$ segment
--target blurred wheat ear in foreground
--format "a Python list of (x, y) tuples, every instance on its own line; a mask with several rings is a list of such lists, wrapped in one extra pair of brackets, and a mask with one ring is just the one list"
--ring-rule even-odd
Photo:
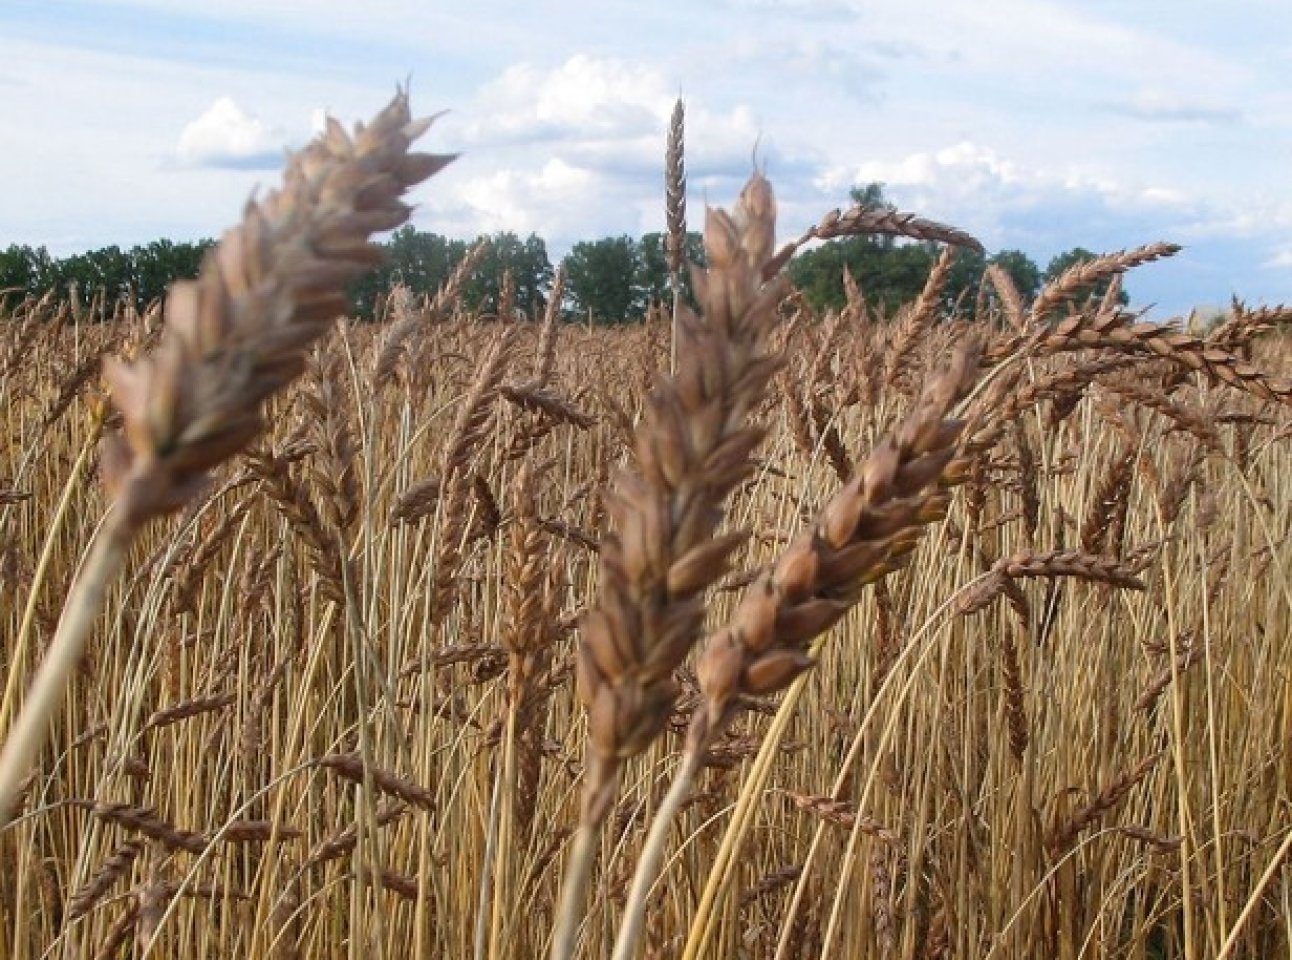
[[(166, 298), (164, 333), (154, 353), (132, 363), (107, 360), (104, 371), (123, 426), (102, 443), (102, 474), (111, 499), (109, 511), (66, 602), (58, 630), (0, 752), (0, 824), (9, 820), (17, 791), (115, 575), (133, 538), (143, 522), (179, 509), (208, 484), (209, 471), (246, 447), (263, 429), (261, 404), (305, 371), (305, 352), (348, 307), (344, 289), (380, 257), (369, 236), (405, 223), (411, 210), (398, 198), (449, 162), (450, 157), (408, 153), (410, 144), (430, 127), (430, 120), (412, 120), (406, 96), (402, 91), (371, 123), (350, 135), (333, 119), (324, 134), (289, 160), (282, 187), (260, 202), (248, 204), (242, 223), (227, 233), (206, 260), (197, 280), (176, 283)], [(0, 714), (11, 715), (8, 694)]]

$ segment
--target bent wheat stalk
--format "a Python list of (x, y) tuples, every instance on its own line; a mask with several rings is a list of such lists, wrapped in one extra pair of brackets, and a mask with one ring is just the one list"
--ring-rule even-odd
[(709, 638), (697, 668), (703, 699), (694, 716), (681, 765), (651, 827), (636, 869), (614, 953), (614, 960), (632, 960), (643, 928), (647, 896), (658, 872), (672, 820), (685, 801), (706, 754), (747, 696), (763, 696), (783, 690), (816, 662), (806, 653), (812, 640), (830, 628), (859, 598), (863, 588), (905, 565), (926, 527), (944, 516), (948, 499), (944, 488), (958, 481), (963, 463), (955, 459), (964, 423), (950, 418), (952, 407), (972, 386), (978, 357), (976, 347), (959, 349), (947, 369), (928, 386), (919, 405), (893, 435), (884, 441), (823, 509), (815, 525), (792, 543), (778, 561), (746, 590), (730, 621)]
[(104, 482), (113, 501), (67, 598), (57, 632), (0, 755), (0, 824), (8, 823), (20, 782), (35, 757), (54, 710), (134, 536), (146, 521), (177, 510), (208, 483), (210, 471), (248, 445), (263, 429), (261, 402), (295, 379), (305, 369), (305, 352), (347, 308), (346, 287), (381, 258), (369, 236), (405, 223), (411, 210), (399, 197), (450, 162), (453, 157), (410, 153), (410, 144), (430, 127), (431, 119), (412, 120), (406, 95), (402, 90), (372, 122), (350, 135), (334, 120), (320, 137), (289, 160), (282, 188), (246, 208), (243, 219), (205, 260), (198, 279), (173, 285), (166, 300), (167, 328), (155, 353), (132, 364), (109, 360), (104, 371), (124, 424), (123, 432), (106, 440), (102, 453)]

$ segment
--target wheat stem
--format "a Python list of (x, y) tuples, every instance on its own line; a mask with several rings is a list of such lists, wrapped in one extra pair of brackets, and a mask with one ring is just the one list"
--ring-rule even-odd
[(657, 878), (671, 828), (678, 813), (690, 794), (691, 786), (702, 767), (705, 750), (687, 749), (684, 753), (681, 765), (675, 774), (669, 790), (655, 814), (644, 845), (638, 859), (615, 944), (612, 960), (633, 960), (643, 931), (647, 904), (651, 889)]
[(56, 633), (0, 754), (0, 828), (9, 823), (21, 782), (30, 768), (47, 733), (50, 721), (68, 682), (82, 655), (95, 620), (103, 606), (108, 590), (121, 570), (135, 528), (120, 511), (113, 510), (108, 513), (70, 589)]
[(4, 730), (15, 708), (19, 678), (25, 674), (26, 654), (36, 616), (41, 590), (60, 539), (58, 535), (67, 517), (74, 493), (79, 489), (82, 472), (93, 454), (98, 432), (95, 428), (86, 440), (65, 484), (56, 509), (47, 526), (41, 554), (36, 565), (20, 625), (9, 656), (8, 674), (3, 699), (0, 703), (0, 730)]
[[(496, 940), (499, 930), (498, 914), (500, 905), (494, 891), (497, 875), (496, 862), (502, 855), (499, 840), (501, 809), (507, 772), (505, 761), (495, 764), (495, 773), (482, 861), (482, 875), (478, 895), (473, 960), (483, 960), (487, 955), (492, 958), (497, 944)], [(510, 729), (507, 734), (509, 740), (511, 735)]]
[(1265, 892), (1282, 866), (1284, 860), (1292, 848), (1292, 831), (1289, 831), (1257, 881), (1242, 910), (1229, 930), (1225, 940), (1216, 956), (1216, 960), (1225, 960), (1234, 954), (1239, 936), (1244, 926), (1251, 917), (1265, 902)]
[(569, 856), (564, 867), (562, 886), (557, 911), (550, 956), (552, 960), (569, 960), (574, 956), (579, 929), (584, 916), (584, 906), (587, 887), (593, 864), (600, 825), (581, 820), (575, 834)]
[(791, 683), (765, 735), (745, 781), (720, 846), (714, 857), (697, 910), (689, 929), (681, 960), (697, 960), (711, 955), (710, 947), (719, 917), (717, 906), (721, 898), (725, 896), (734, 878), (733, 861), (742, 848), (751, 828), (757, 803), (763, 793), (781, 742), (789, 728), (799, 700), (806, 688), (809, 673), (800, 675)]

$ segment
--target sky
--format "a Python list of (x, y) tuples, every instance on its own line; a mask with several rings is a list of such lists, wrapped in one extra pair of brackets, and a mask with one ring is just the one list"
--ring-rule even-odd
[(446, 2), (423, 0), (0, 0), (0, 242), (45, 246), (57, 257), (104, 245), (216, 236), (236, 219), (249, 195), (275, 186), (286, 151), (303, 146), (329, 114), (349, 125), (377, 113), (400, 84), (410, 84), (416, 114), (441, 114), (419, 146), (462, 157), (413, 193), (415, 227), (463, 239), (500, 229), (543, 236), (555, 260), (577, 241), (663, 229), (664, 134), (675, 98), (685, 100), (689, 213), (696, 229), (704, 206), (730, 204), (756, 162), (768, 173), (780, 201), (780, 233), (787, 239), (848, 199), (850, 187), (879, 180), (898, 207), (968, 230), (990, 250), (1021, 249), (1040, 264), (1074, 245), (1105, 252), (1165, 239), (1185, 245), (1183, 254), (1136, 270), (1126, 282), (1134, 304), (1161, 318), (1242, 298), (1250, 305), (1292, 302), (1292, 4), (1284, 0), (673, 0), (557, 0)]

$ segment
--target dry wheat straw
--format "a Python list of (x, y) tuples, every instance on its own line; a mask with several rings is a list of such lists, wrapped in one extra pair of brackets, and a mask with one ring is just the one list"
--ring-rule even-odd
[(997, 264), (990, 264), (986, 269), (984, 282), (989, 282), (995, 290), (1000, 300), (1005, 318), (1013, 329), (1021, 333), (1026, 324), (1025, 311), (1023, 299), (1008, 272)]
[(183, 850), (196, 854), (204, 853), (209, 840), (201, 834), (179, 827), (158, 815), (154, 807), (138, 806), (127, 803), (78, 801), (69, 801), (70, 805), (87, 809), (100, 820), (143, 835), (157, 842), (168, 850)]
[[(1140, 265), (1174, 255), (1182, 249), (1176, 244), (1156, 243), (1127, 251), (1120, 251), (1076, 263), (1044, 288), (1033, 302), (1029, 323), (1038, 324), (1061, 305), (1075, 299), (1101, 282), (1115, 278)], [(1115, 295), (1111, 304), (1105, 302), (1104, 306), (1115, 306)]]
[[(1039, 323), (988, 279), (975, 304), (990, 371), (961, 431), (971, 479), (913, 568), (885, 581), (828, 646), (772, 645), (791, 669), (820, 652), (823, 667), (776, 704), (740, 691), (680, 810), (668, 878), (638, 898), (626, 886), (663, 773), (677, 764), (662, 747), (630, 767), (604, 828), (605, 883), (587, 905), (585, 955), (603, 955), (618, 908), (646, 910), (640, 935), (646, 956), (736, 956), (984, 956), (1271, 956), (1286, 953), (1290, 894), (1280, 879), (1289, 840), (1278, 814), (1291, 769), (1285, 675), (1288, 413), (1272, 404), (1289, 351), (1279, 310), (1239, 307), (1216, 333), (1153, 332), (1118, 304), (1120, 273), (1085, 273), (1054, 291)], [(302, 385), (277, 409), (264, 463), (289, 481), (278, 490), (247, 467), (184, 512), (174, 537), (158, 529), (82, 668), (40, 771), (23, 779), (25, 815), (4, 830), (0, 884), (7, 956), (120, 954), (131, 935), (154, 955), (326, 956), (403, 942), (421, 956), (535, 956), (548, 934), (579, 764), (572, 683), (574, 611), (592, 599), (606, 478), (638, 423), (643, 389), (665, 366), (665, 309), (657, 304), (645, 328), (585, 331), (556, 324), (551, 300), (541, 328), (521, 324), (513, 357), (456, 481), (435, 461), (448, 445), (419, 443), (450, 405), (466, 417), (471, 370), (500, 326), (467, 318), (456, 293), (437, 307), (392, 291), (386, 314), (420, 333), (396, 353), (399, 396), (366, 382), (385, 343), (379, 328), (350, 327)], [(766, 398), (756, 415), (778, 429), (736, 494), (731, 515), (755, 530), (743, 571), (721, 582), (755, 596), (809, 517), (826, 459), (846, 486), (869, 469), (861, 452), (903, 415), (912, 389), (962, 331), (943, 296), (904, 306), (891, 323), (870, 320), (858, 285), (846, 278), (847, 308), (819, 317), (801, 297), (783, 300), (767, 353), (786, 353), (790, 399)], [(29, 654), (52, 634), (55, 596), (94, 515), (79, 468), (58, 492), (90, 423), (66, 415), (44, 430), (50, 411), (75, 399), (87, 356), (144, 349), (146, 321), (96, 296), (72, 313), (12, 314), (16, 334), (30, 319), (31, 343), (0, 389), (10, 444), (0, 449), (0, 577), (11, 598), (10, 685), (20, 694)], [(462, 614), (433, 624), (428, 589), (441, 542), (456, 523)], [(391, 460), (399, 477), (427, 477), (419, 532), (385, 528)], [(354, 745), (357, 720), (389, 749), (335, 762), (369, 783), (359, 816), (345, 815), (359, 793), (314, 758)], [(388, 827), (408, 807), (371, 783), (379, 756), (436, 809)], [(665, 728), (680, 735), (703, 693), (685, 664)], [(971, 620), (945, 615), (1001, 596), (1013, 609)], [(350, 647), (336, 642), (341, 612), (363, 618)], [(1107, 581), (1151, 586), (1111, 603)], [(354, 461), (359, 501), (333, 482)], [(812, 600), (852, 600), (857, 583), (832, 587)], [(319, 548), (346, 559), (334, 586)], [(1139, 757), (1169, 752), (1135, 784)]]
[(358, 751), (346, 753), (330, 754), (319, 759), (318, 766), (329, 770), (344, 778), (356, 783), (362, 783), (370, 776), (373, 788), (380, 793), (390, 795), (412, 806), (432, 812), (436, 809), (436, 800), (434, 792), (407, 778), (385, 769), (366, 765)]
[(812, 664), (805, 652), (809, 642), (836, 622), (858, 597), (860, 588), (905, 564), (925, 525), (942, 517), (947, 499), (937, 486), (950, 481), (961, 466), (952, 464), (962, 423), (947, 419), (952, 405), (967, 392), (974, 374), (976, 354), (971, 348), (959, 351), (946, 371), (930, 384), (916, 410), (825, 507), (813, 529), (797, 538), (769, 571), (747, 591), (729, 623), (709, 639), (697, 670), (706, 704), (691, 731), (692, 750), (699, 747), (726, 722), (739, 694), (764, 694), (781, 690)]
[(117, 882), (129, 873), (135, 860), (143, 851), (145, 847), (144, 842), (137, 840), (128, 840), (118, 846), (86, 883), (74, 893), (68, 902), (66, 918), (69, 922), (78, 919), (91, 911)]
[(601, 601), (583, 624), (579, 663), (581, 694), (589, 705), (593, 758), (587, 814), (594, 822), (603, 818), (622, 758), (638, 753), (660, 732), (675, 697), (671, 674), (697, 639), (703, 613), (701, 593), (726, 572), (726, 560), (743, 539), (740, 533), (714, 538), (725, 497), (752, 470), (748, 456), (764, 432), (745, 424), (778, 360), (764, 352), (781, 286), (762, 284), (761, 267), (773, 245), (774, 205), (768, 183), (756, 175), (748, 184), (732, 217), (711, 210), (705, 234), (710, 266), (695, 276), (703, 319), (684, 315), (684, 352), (675, 384), (660, 384), (636, 434), (641, 478), (622, 476), (612, 508), (620, 531), (605, 541), (601, 551)]

